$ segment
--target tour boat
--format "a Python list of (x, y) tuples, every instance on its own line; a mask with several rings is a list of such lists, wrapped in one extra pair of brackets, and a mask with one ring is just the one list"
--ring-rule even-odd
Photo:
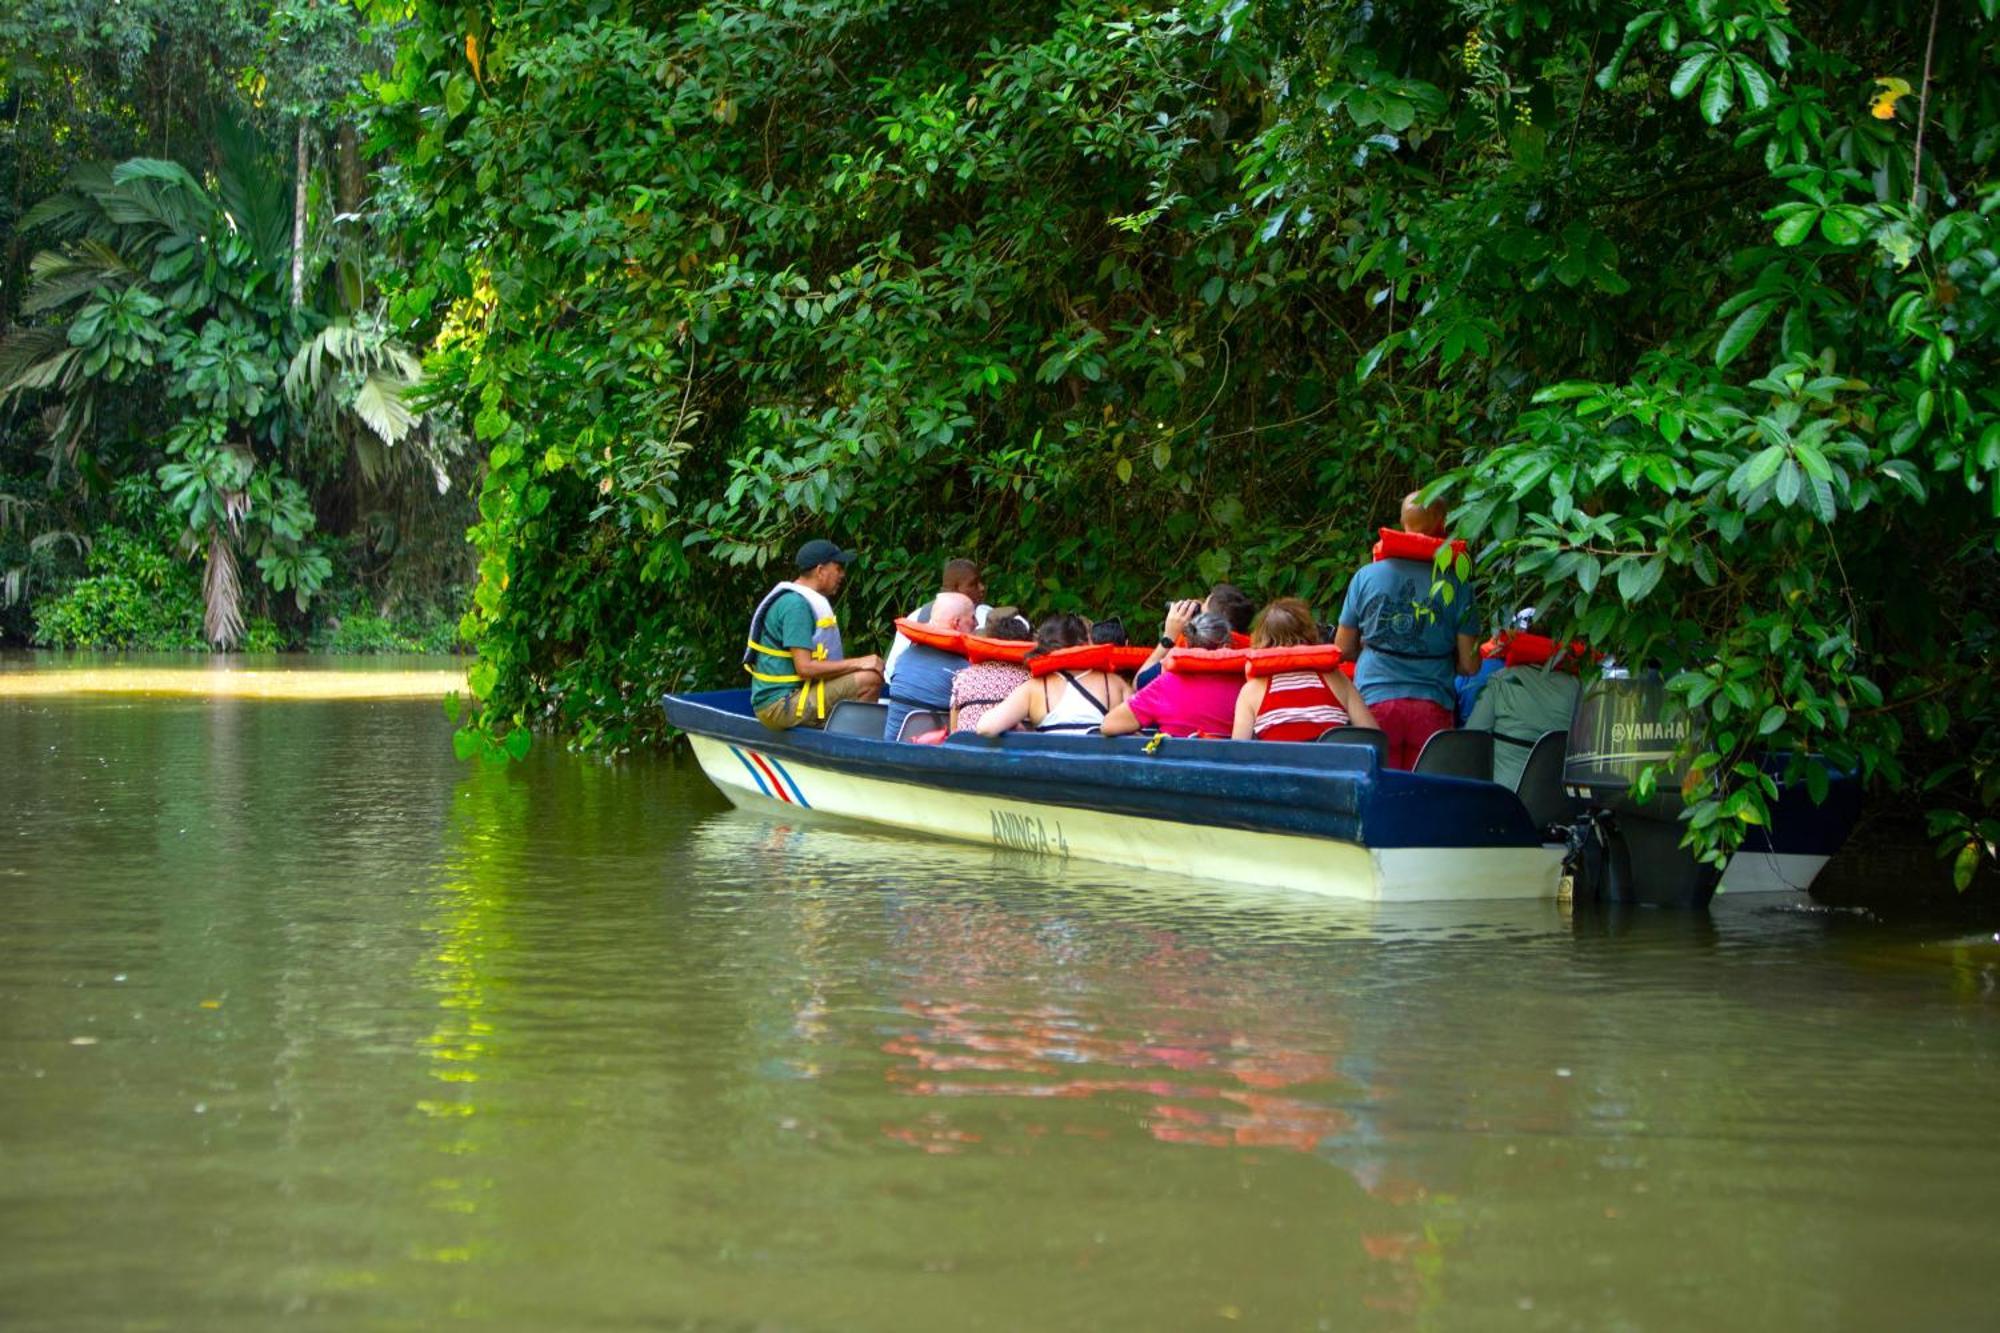
[[(669, 696), (663, 703), (669, 721), (687, 734), (703, 771), (735, 805), (794, 816), (829, 816), (1053, 857), (1073, 858), (1344, 898), (1387, 902), (1557, 897), (1563, 884), (1566, 844), (1536, 824), (1516, 792), (1494, 782), (1385, 769), (1372, 746), (1016, 733), (994, 738), (956, 732), (939, 744), (914, 744), (813, 728), (771, 731), (755, 718), (746, 689)], [(1810, 805), (1778, 821), (1786, 837), (1737, 854), (1724, 888), (1803, 890), (1845, 836), (1852, 811), (1825, 818)]]

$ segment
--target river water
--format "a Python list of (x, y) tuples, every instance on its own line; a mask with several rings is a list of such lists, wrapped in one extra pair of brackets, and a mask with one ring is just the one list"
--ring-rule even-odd
[(2000, 948), (1991, 937), (1761, 899), (1723, 900), (1708, 916), (1571, 914), (1553, 905), (1380, 911), (733, 813), (686, 761), (582, 759), (545, 745), (512, 770), (458, 765), (436, 701), (298, 701), (69, 695), (0, 700), (0, 1328), (27, 1329), (558, 1329), (619, 1330), (1871, 1328), (1992, 1325), (2000, 1228)]

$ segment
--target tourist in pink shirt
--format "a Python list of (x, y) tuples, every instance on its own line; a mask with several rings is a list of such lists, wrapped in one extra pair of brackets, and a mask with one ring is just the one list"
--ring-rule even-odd
[[(1127, 734), (1151, 726), (1170, 736), (1208, 736), (1226, 739), (1232, 735), (1236, 699), (1245, 681), (1242, 675), (1183, 673), (1166, 670), (1106, 715), (1102, 728), (1104, 736)], [(1210, 649), (1226, 647), (1230, 643), (1228, 622), (1222, 616), (1206, 612), (1195, 617), (1185, 632), (1189, 648)]]

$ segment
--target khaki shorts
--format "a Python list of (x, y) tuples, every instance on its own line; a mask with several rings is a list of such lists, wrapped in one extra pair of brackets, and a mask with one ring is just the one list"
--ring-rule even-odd
[[(798, 691), (772, 700), (756, 708), (756, 716), (767, 728), (783, 731), (799, 726), (817, 728), (823, 726), (825, 719), (820, 710), (820, 682), (814, 682)], [(860, 673), (848, 673), (824, 681), (824, 709), (829, 714), (837, 702), (858, 697), (861, 689)]]

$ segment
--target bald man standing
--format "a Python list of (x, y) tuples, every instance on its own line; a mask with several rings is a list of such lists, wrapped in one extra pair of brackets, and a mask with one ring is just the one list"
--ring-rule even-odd
[[(1335, 643), (1348, 658), (1356, 661), (1355, 685), (1390, 742), (1390, 767), (1411, 769), (1431, 735), (1454, 725), (1455, 676), (1476, 671), (1479, 622), (1473, 589), (1448, 573), (1443, 580), (1454, 587), (1450, 601), (1431, 591), (1435, 575), (1431, 561), (1378, 556), (1352, 576), (1342, 608)], [(1441, 505), (1425, 506), (1414, 492), (1403, 499), (1401, 521), (1403, 532), (1442, 542), (1446, 516)]]
[[(947, 717), (950, 705), (953, 675), (970, 664), (965, 657), (924, 644), (911, 643), (900, 657), (886, 700), (889, 706), (884, 728), (884, 739), (899, 740), (904, 721), (912, 710), (929, 709)], [(977, 610), (971, 597), (961, 592), (941, 592), (929, 606), (926, 621), (931, 627), (947, 633), (973, 633)]]

